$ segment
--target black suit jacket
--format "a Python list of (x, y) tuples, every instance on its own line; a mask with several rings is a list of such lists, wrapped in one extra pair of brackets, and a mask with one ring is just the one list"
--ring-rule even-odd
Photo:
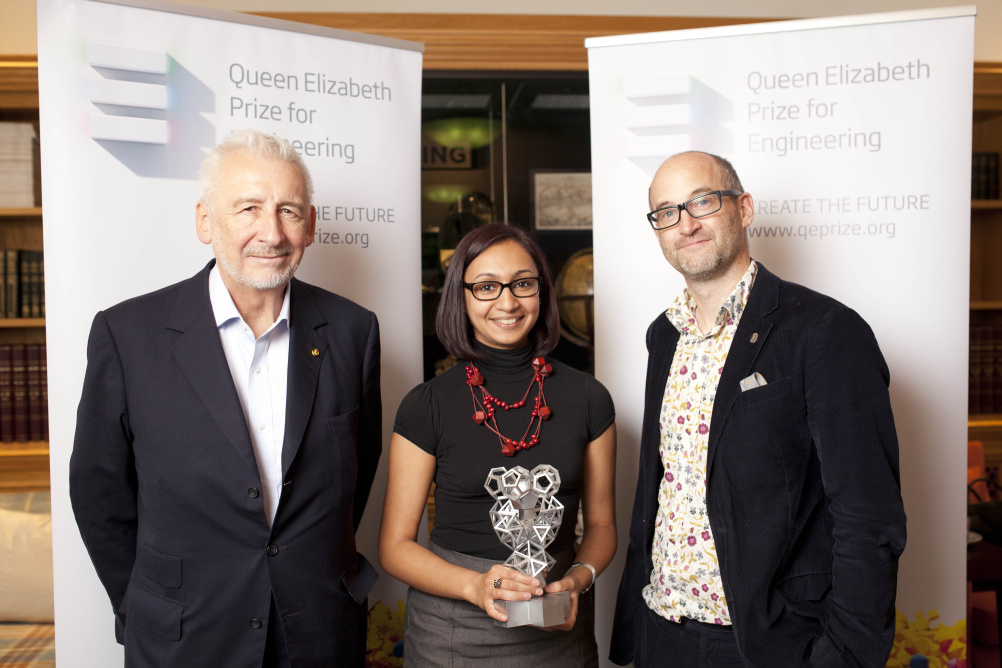
[(378, 325), (374, 314), (343, 298), (294, 279), (291, 283), (287, 410), (282, 457), (283, 491), (273, 526), (269, 531), (261, 499), (261, 482), (246, 423), (218, 335), (208, 293), (209, 265), (193, 278), (98, 313), (91, 329), (86, 373), (70, 467), (70, 496), (81, 534), (117, 617), (117, 637), (125, 645), (126, 666), (261, 666), (273, 592), (293, 666), (363, 665), (367, 592), (375, 578), (373, 568), (356, 552), (354, 532), (363, 511), (381, 450)]
[[(856, 313), (832, 299), (776, 277), (761, 265), (722, 372), (711, 418), (707, 459), (707, 506), (733, 628), (746, 666), (784, 667), (884, 666), (893, 642), (897, 562), (905, 542), (905, 518), (900, 493), (897, 441), (888, 393), (889, 373), (871, 330)], [(659, 415), (679, 333), (662, 313), (646, 333), (649, 356), (638, 481), (626, 565), (617, 601), (610, 658), (623, 665), (632, 660), (634, 623), (646, 606), (640, 593), (650, 580), (658, 488), (665, 471), (659, 453)], [(742, 393), (739, 382), (757, 371), (767, 380), (765, 385)]]

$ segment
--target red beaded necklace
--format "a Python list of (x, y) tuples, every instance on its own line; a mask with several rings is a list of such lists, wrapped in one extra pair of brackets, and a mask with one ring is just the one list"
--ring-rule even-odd
[[(479, 369), (471, 362), (466, 367), (466, 383), (470, 388), (474, 407), (473, 420), (478, 424), (484, 425), (498, 436), (501, 444), (502, 454), (509, 457), (514, 455), (516, 451), (531, 448), (539, 443), (538, 436), (542, 422), (551, 416), (551, 411), (547, 405), (543, 390), (543, 379), (552, 374), (552, 367), (541, 357), (537, 357), (532, 360), (534, 375), (521, 400), (513, 403), (507, 403), (496, 398), (484, 387), (485, 379)], [(517, 440), (506, 437), (500, 432), (494, 415), (497, 408), (505, 410), (516, 409), (524, 406), (534, 383), (539, 384), (529, 424), (521, 439)], [(479, 387), (482, 396), (478, 399), (474, 389)]]

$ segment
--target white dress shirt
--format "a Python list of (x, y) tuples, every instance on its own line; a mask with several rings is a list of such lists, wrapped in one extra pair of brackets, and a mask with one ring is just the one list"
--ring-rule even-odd
[(268, 525), (272, 525), (278, 507), (282, 489), (282, 454), (285, 426), (288, 370), (290, 293), (287, 285), (281, 310), (276, 322), (257, 339), (238, 311), (219, 273), (218, 267), (213, 267), (209, 276), (209, 295), (221, 343), (244, 414), (257, 463), (263, 491), (263, 506)]

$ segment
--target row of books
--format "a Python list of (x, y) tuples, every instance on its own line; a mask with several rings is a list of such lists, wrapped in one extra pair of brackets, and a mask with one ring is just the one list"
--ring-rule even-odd
[(3, 288), (0, 292), (0, 317), (11, 318), (41, 318), (45, 316), (44, 273), (44, 252), (3, 248), (0, 252), (0, 276), (3, 280)]
[(0, 207), (32, 207), (40, 204), (39, 144), (36, 124), (29, 122), (0, 122)]
[(42, 344), (0, 345), (0, 442), (48, 441), (48, 403), (46, 346)]
[(999, 184), (999, 153), (991, 152), (972, 152), (971, 186), (971, 197), (976, 200), (993, 199), (1000, 199)]
[(1002, 325), (971, 325), (970, 330), (969, 369), (969, 414), (983, 414), (1002, 413)]

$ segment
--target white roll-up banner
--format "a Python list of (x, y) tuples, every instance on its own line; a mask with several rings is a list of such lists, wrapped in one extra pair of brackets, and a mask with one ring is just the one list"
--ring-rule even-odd
[[(680, 275), (668, 265), (645, 218), (651, 176), (665, 157), (692, 148), (729, 158), (755, 201), (755, 220), (749, 231), (752, 256), (780, 276), (832, 296), (859, 312), (873, 328), (890, 369), (892, 402), (900, 445), (901, 481), (908, 521), (908, 543), (900, 562), (897, 604), (899, 631), (889, 665), (906, 665), (910, 651), (935, 656), (943, 664), (965, 652), (965, 486), (974, 7), (950, 8), (588, 39), (591, 106), (597, 375), (615, 397), (620, 438), (617, 479), (620, 544), (625, 546), (636, 478), (646, 362), (644, 339), (647, 326), (685, 286)], [(606, 657), (617, 582), (625, 551), (621, 549), (598, 594), (597, 617), (600, 651)]]
[[(423, 48), (420, 44), (226, 12), (145, 0), (38, 0), (39, 71), (49, 376), (50, 438), (57, 644), (60, 667), (122, 665), (121, 648), (115, 644), (113, 614), (77, 531), (68, 500), (68, 464), (84, 371), (89, 327), (96, 311), (194, 275), (213, 254), (194, 234), (199, 164), (205, 153), (234, 129), (250, 127), (290, 140), (304, 158), (314, 180), (318, 219), (316, 235), (296, 276), (343, 295), (376, 312), (381, 325), (384, 451), (402, 395), (422, 380), (420, 269), (420, 108)], [(376, 563), (378, 523), (385, 486), (385, 466), (381, 465), (358, 537), (360, 551)], [(402, 585), (383, 575), (369, 597), (394, 607), (403, 594)]]

